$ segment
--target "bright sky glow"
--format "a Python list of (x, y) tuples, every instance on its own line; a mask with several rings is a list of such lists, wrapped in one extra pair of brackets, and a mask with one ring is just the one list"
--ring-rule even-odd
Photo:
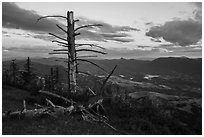
[[(54, 2), (42, 2), (38, 3), (28, 2), (30, 3), (20, 2), (15, 4), (21, 9), (30, 11), (35, 14), (41, 15), (66, 15), (66, 10), (73, 10), (74, 12), (75, 18), (84, 18), (90, 20), (102, 22), (106, 23), (113, 27), (117, 26), (119, 27), (126, 26), (140, 30), (138, 31), (124, 31), (125, 39), (121, 39), (121, 36), (113, 39), (108, 38), (105, 42), (94, 39), (88, 42), (96, 43), (108, 49), (107, 51), (113, 54), (106, 57), (111, 58), (119, 58), (119, 56), (124, 57), (131, 58), (154, 57), (152, 58), (163, 56), (177, 56), (202, 57), (202, 51), (201, 47), (202, 43), (200, 36), (197, 36), (203, 30), (196, 29), (196, 34), (196, 39), (185, 41), (177, 40), (171, 36), (169, 36), (172, 32), (165, 34), (160, 32), (156, 35), (163, 35), (158, 39), (155, 34), (149, 33), (152, 36), (146, 36), (147, 32), (153, 31), (152, 26), (165, 26), (160, 28), (168, 31), (172, 24), (180, 28), (182, 32), (184, 26), (194, 24), (194, 28), (202, 22), (197, 23), (197, 18), (195, 18), (195, 13), (202, 11), (202, 7), (196, 6), (199, 4), (181, 2), (163, 3), (156, 3), (144, 2), (146, 3), (130, 2), (127, 3), (123, 2), (110, 2), (106, 3), (104, 2), (100, 3), (78, 2), (77, 3), (71, 2), (67, 3), (61, 2), (58, 3)], [(13, 12), (5, 14), (5, 18), (8, 24), (4, 26), (4, 17), (3, 20), (3, 43), (2, 41), (3, 49), (3, 58), (14, 56), (15, 53), (20, 57), (23, 51), (16, 50), (12, 50), (12, 55), (10, 49), (22, 48), (25, 49), (25, 47), (32, 49), (46, 47), (47, 51), (51, 50), (56, 47), (51, 41), (40, 38), (38, 37), (42, 36), (46, 37), (45, 34), (40, 35), (39, 31), (32, 30), (12, 27), (8, 25), (10, 20), (7, 17)], [(31, 55), (36, 56), (46, 56), (45, 52), (41, 54), (39, 53), (31, 52)], [(186, 21), (183, 26), (174, 24), (175, 23), (174, 22), (182, 24), (185, 22), (181, 21)], [(79, 42), (87, 42), (83, 37)], [(115, 30), (114, 34), (120, 34), (121, 32)], [(117, 55), (124, 50), (124, 54)], [(3, 5), (3, 18), (4, 16), (4, 3)], [(182, 50), (178, 48), (180, 43)], [(173, 23), (164, 24), (168, 22), (173, 22)], [(192, 20), (190, 24), (187, 21)], [(164, 27), (168, 27), (168, 29), (164, 29)], [(112, 51), (120, 51), (116, 53)], [(135, 50), (135, 54), (131, 52)], [(167, 46), (160, 46), (162, 45), (169, 45)], [(156, 34), (158, 31), (154, 31)], [(111, 32), (106, 32), (106, 34)], [(142, 54), (137, 54), (139, 52)]]

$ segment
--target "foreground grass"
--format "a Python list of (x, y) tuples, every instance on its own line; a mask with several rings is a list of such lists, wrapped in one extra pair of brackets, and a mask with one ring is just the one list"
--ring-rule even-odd
[(3, 135), (21, 135), (25, 134), (30, 135), (57, 135), (55, 134), (64, 135), (68, 134), (71, 135), (88, 135), (92, 134), (97, 135), (116, 134), (116, 133), (112, 131), (107, 127), (103, 126), (105, 125), (95, 123), (91, 123), (77, 119), (73, 117), (69, 118), (52, 119), (50, 118), (35, 119), (29, 120), (31, 119), (19, 120), (3, 120), (3, 128), (2, 126)]
[[(103, 135), (128, 134), (137, 135), (135, 134), (148, 135), (191, 135), (198, 135), (202, 134), (202, 114), (200, 109), (195, 106), (192, 109), (193, 113), (180, 112), (170, 105), (166, 104), (162, 107), (155, 107), (155, 104), (150, 100), (146, 99), (142, 101), (126, 100), (127, 102), (122, 101), (116, 98), (115, 100), (110, 99), (104, 100), (104, 106), (106, 109), (108, 117), (110, 121), (109, 123), (119, 130), (117, 133), (108, 127), (101, 123), (90, 123), (82, 120), (81, 116), (76, 114), (72, 116), (63, 117), (59, 118), (47, 118), (29, 119), (19, 120), (3, 119), (3, 124), (2, 130), (4, 135), (21, 135), (25, 134), (32, 135), (54, 135), (58, 134), (63, 135)], [(23, 107), (22, 103), (25, 98), (40, 98), (37, 96), (33, 97), (26, 91), (10, 87), (3, 86), (3, 111), (7, 111), (9, 110), (13, 111), (22, 109)], [(171, 110), (171, 115), (166, 115), (164, 110)], [(33, 108), (32, 103), (27, 104), (28, 109)]]
[[(7, 119), (3, 119), (2, 124), (2, 134), (5, 135), (26, 135), (24, 134), (31, 135), (57, 135), (55, 134), (64, 135), (68, 134), (73, 135), (106, 135), (106, 134), (110, 135), (119, 134), (114, 131), (108, 127), (103, 124), (97, 123), (90, 123), (82, 120), (82, 119), (79, 114), (74, 116), (65, 117), (59, 118), (49, 118), (33, 119), (15, 120)], [(25, 98), (30, 97), (30, 96), (29, 92), (11, 87), (7, 86), (3, 86), (2, 95), (2, 109), (3, 111), (7, 111), (9, 110), (14, 111), (22, 109), (22, 103)], [(27, 106), (29, 110), (29, 108), (33, 108), (33, 106), (28, 104)]]

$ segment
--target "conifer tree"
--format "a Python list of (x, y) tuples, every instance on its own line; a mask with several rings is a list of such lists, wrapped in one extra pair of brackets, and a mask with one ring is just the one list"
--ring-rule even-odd
[(16, 85), (17, 81), (16, 82), (18, 69), (16, 62), (15, 63), (16, 59), (13, 59), (11, 63), (10, 64), (11, 80), (11, 83), (14, 85)]

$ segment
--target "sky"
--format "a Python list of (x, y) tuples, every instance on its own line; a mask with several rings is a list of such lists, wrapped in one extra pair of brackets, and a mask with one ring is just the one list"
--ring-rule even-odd
[[(41, 20), (36, 24), (37, 19), (42, 16), (51, 15), (59, 15), (66, 16), (66, 11), (74, 11), (74, 19), (79, 19), (75, 26), (76, 27), (88, 24), (101, 24), (104, 26), (96, 27), (92, 27), (79, 30), (81, 34), (80, 36), (76, 36), (76, 43), (93, 43), (106, 48), (107, 55), (99, 55), (98, 58), (106, 58), (110, 59), (117, 58), (124, 58), (143, 59), (174, 56), (184, 56), (192, 58), (197, 58), (202, 57), (202, 3), (198, 2), (194, 3), (190, 2), (166, 2), (162, 3), (156, 2), (95, 2), (75, 2), (57, 2), (20, 2), (14, 3), (2, 2), (2, 53), (3, 59), (22, 57), (50, 57), (54, 56), (47, 53), (60, 48), (56, 43), (52, 43), (52, 40), (58, 40), (54, 37), (49, 35), (50, 32), (62, 37), (67, 37), (64, 33), (56, 27), (56, 23), (65, 29), (66, 24), (66, 20), (59, 18), (48, 18)], [(84, 52), (79, 55), (89, 55), (94, 53), (88, 53)]]

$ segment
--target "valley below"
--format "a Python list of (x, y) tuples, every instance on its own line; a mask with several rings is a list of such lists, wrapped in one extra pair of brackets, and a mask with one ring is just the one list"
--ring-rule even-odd
[[(87, 125), (87, 123), (77, 124), (76, 119), (72, 124), (78, 129), (82, 128), (83, 132), (77, 131), (72, 133), (75, 134), (155, 134), (169, 134), (173, 135), (180, 134), (202, 134), (202, 59), (174, 58), (159, 58), (152, 61), (145, 61), (120, 59), (116, 60), (92, 60), (107, 70), (109, 73), (114, 66), (115, 65), (119, 65), (114, 73), (108, 80), (103, 90), (103, 104), (107, 112), (107, 117), (111, 120), (109, 122), (124, 133), (118, 133), (99, 125), (97, 125), (95, 129), (89, 125), (86, 131), (82, 126)], [(82, 73), (77, 76), (77, 80), (79, 89), (78, 94), (83, 95), (87, 88), (91, 88), (95, 93), (99, 92), (103, 82), (107, 76), (107, 74), (97, 68), (83, 62), (79, 68), (79, 70), (92, 75), (82, 74)], [(59, 80), (63, 88), (61, 88), (60, 94), (66, 92), (66, 88), (67, 76), (65, 70), (66, 65), (63, 58), (43, 58), (39, 59), (31, 59), (33, 71), (35, 73), (40, 77), (44, 77), (50, 74), (50, 68), (58, 67), (59, 71)], [(29, 93), (29, 91), (23, 91), (28, 96), (15, 97), (14, 92), (19, 90), (17, 86), (14, 90), (12, 86), (3, 83), (3, 111), (13, 110), (22, 107), (21, 101), (26, 98), (34, 98), (36, 102), (38, 97)], [(27, 125), (27, 127), (20, 124), (25, 131), (21, 130), (21, 132), (9, 130), (9, 126), (13, 128), (17, 126), (9, 120), (3, 120), (3, 134), (13, 134), (17, 133), (22, 134), (33, 134), (32, 129), (37, 130), (39, 125), (44, 127), (40, 133), (45, 134), (49, 134), (48, 132), (49, 126), (46, 121), (42, 125), (42, 123), (33, 122), (36, 124)], [(66, 131), (66, 124), (61, 124), (58, 120), (58, 124), (63, 127), (61, 130), (56, 127), (54, 134), (72, 134), (71, 132)], [(3, 61), (3, 71), (9, 69), (10, 61)], [(21, 70), (25, 60), (17, 60), (17, 64)], [(33, 108), (32, 102), (29, 107)], [(91, 98), (87, 94), (88, 100)], [(16, 104), (16, 107), (15, 107), (11, 104)], [(19, 121), (16, 123), (20, 123), (24, 121)]]

